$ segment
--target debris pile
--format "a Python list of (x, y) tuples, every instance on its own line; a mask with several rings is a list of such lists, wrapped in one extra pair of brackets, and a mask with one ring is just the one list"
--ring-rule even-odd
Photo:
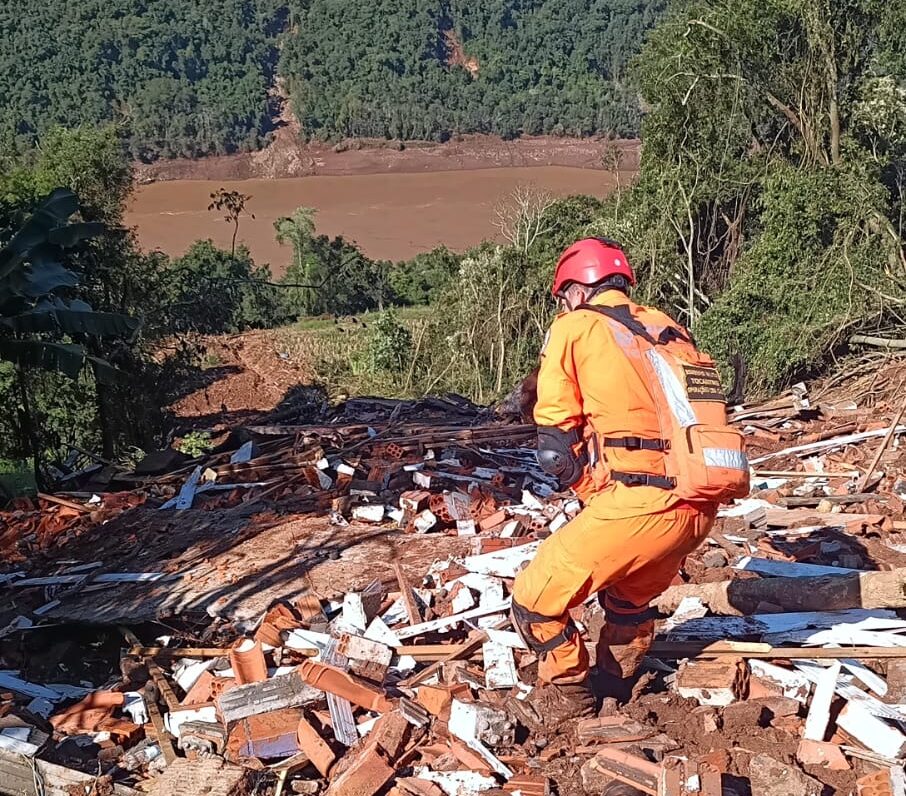
[[(181, 461), (165, 451), (131, 473), (104, 467), (71, 479), (73, 490), (15, 506), (2, 515), (3, 586), (9, 597), (0, 636), (0, 793), (165, 794), (309, 793), (329, 796), (599, 793), (716, 795), (906, 794), (906, 539), (902, 412), (861, 411), (854, 405), (812, 406), (803, 387), (772, 402), (736, 408), (734, 418), (749, 434), (754, 488), (750, 498), (723, 509), (708, 541), (656, 603), (663, 620), (644, 671), (625, 695), (605, 694), (597, 717), (557, 724), (531, 699), (537, 661), (508, 622), (511, 581), (543, 541), (582, 508), (534, 464), (534, 427), (504, 422), (459, 399), (349, 401), (343, 415), (306, 425), (269, 422), (223, 431), (219, 446), (201, 461)], [(592, 642), (604, 618), (595, 599), (572, 610)]]

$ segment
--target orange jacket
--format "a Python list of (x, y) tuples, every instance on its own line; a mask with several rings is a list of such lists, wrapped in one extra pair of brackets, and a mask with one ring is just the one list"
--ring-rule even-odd
[[(632, 334), (611, 324), (598, 313), (578, 310), (559, 315), (553, 323), (542, 354), (534, 418), (538, 425), (556, 427), (565, 431), (577, 428), (587, 436), (661, 438), (664, 432), (658, 418), (655, 400), (647, 384), (629, 358), (636, 349), (631, 343)], [(615, 519), (664, 511), (678, 503), (678, 498), (668, 490), (652, 486), (628, 486), (607, 479), (605, 467), (589, 469), (574, 489), (586, 503), (595, 499), (597, 511)], [(664, 473), (664, 455), (656, 451), (608, 448), (601, 451), (609, 468), (620, 471)], [(610, 307), (628, 304), (631, 312), (653, 330), (679, 326), (662, 312), (635, 304), (618, 291), (610, 290), (596, 296), (588, 303)]]

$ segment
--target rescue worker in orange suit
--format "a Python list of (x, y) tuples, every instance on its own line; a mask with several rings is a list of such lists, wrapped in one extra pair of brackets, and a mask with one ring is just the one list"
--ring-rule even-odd
[[(589, 652), (568, 612), (596, 595), (606, 617), (596, 648), (597, 670), (622, 681), (636, 673), (653, 640), (654, 616), (648, 603), (668, 587), (686, 557), (708, 537), (723, 492), (711, 494), (707, 486), (698, 500), (698, 488), (676, 490), (677, 479), (670, 477), (669, 439), (665, 439), (665, 400), (646, 362), (660, 358), (642, 356), (645, 350), (677, 350), (690, 392), (675, 398), (688, 416), (690, 399), (707, 403), (719, 426), (726, 408), (714, 363), (696, 350), (687, 332), (662, 312), (634, 304), (628, 296), (636, 277), (619, 245), (606, 239), (584, 239), (565, 250), (557, 265), (552, 289), (563, 310), (553, 322), (542, 353), (534, 415), (538, 430), (538, 462), (564, 488), (571, 487), (585, 504), (580, 514), (541, 543), (534, 559), (516, 577), (512, 593), (512, 619), (524, 640), (539, 656), (538, 692), (545, 691), (544, 705), (559, 704), (571, 715), (588, 714), (595, 705), (589, 677)], [(726, 490), (741, 495), (748, 485), (748, 467), (740, 450), (720, 452), (717, 463), (746, 470), (719, 470), (735, 484)]]

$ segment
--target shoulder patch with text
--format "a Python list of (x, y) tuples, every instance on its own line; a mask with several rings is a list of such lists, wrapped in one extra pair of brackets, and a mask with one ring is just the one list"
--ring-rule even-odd
[(717, 401), (726, 403), (726, 398), (721, 383), (719, 373), (715, 367), (708, 367), (688, 365), (684, 365), (685, 385), (688, 397), (692, 401)]

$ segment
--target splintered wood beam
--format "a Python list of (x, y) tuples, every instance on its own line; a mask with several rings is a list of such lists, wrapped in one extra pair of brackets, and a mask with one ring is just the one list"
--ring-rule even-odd
[(872, 481), (874, 472), (891, 441), (906, 410), (906, 395), (900, 407), (876, 452), (868, 468), (858, 483), (856, 492), (864, 492), (868, 484)]
[(673, 658), (714, 658), (728, 656), (755, 659), (841, 659), (906, 659), (906, 647), (886, 647), (852, 646), (836, 648), (776, 647), (765, 643), (724, 641), (707, 644), (660, 642), (655, 641), (650, 653), (652, 657)]
[[(134, 646), (129, 649), (129, 654), (141, 657), (155, 657), (163, 659), (183, 658), (210, 659), (224, 657), (229, 654), (229, 650), (225, 648), (193, 648), (189, 647), (175, 648)], [(449, 644), (428, 644), (402, 645), (393, 648), (396, 655), (412, 657), (421, 662), (439, 660), (452, 653), (461, 653), (466, 644), (456, 643)], [(292, 652), (307, 657), (316, 657), (320, 651), (314, 648), (306, 649), (292, 648)], [(481, 651), (477, 649), (468, 657), (480, 657)]]
[(394, 561), (394, 569), (401, 595), (407, 614), (410, 626), (420, 624), (423, 620), (412, 589), (409, 584), (402, 567), (401, 563), (398, 559)]

